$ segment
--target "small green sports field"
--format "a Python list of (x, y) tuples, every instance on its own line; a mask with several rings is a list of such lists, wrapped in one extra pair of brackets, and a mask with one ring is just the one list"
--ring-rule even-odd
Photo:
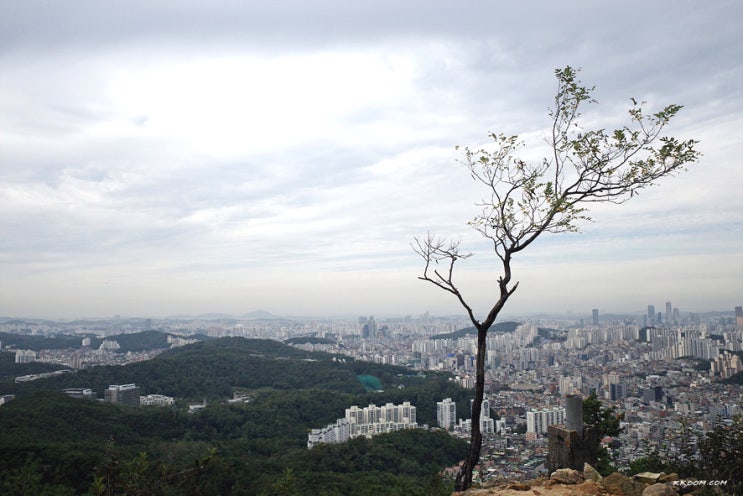
[(358, 375), (357, 377), (364, 387), (367, 392), (372, 391), (378, 391), (383, 389), (382, 383), (376, 376), (368, 375)]

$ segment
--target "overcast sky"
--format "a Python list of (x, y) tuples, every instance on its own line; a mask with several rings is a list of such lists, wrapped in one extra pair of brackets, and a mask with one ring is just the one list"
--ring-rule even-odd
[(259, 309), (282, 315), (461, 314), (455, 299), (417, 278), (422, 266), (410, 247), (411, 237), (430, 231), (460, 240), (477, 255), (461, 266), (457, 278), (480, 314), (494, 301), (498, 264), (481, 237), (467, 227), (482, 193), (458, 161), (457, 145), (479, 147), (491, 132), (522, 135), (536, 159), (549, 123), (546, 111), (555, 93), (554, 69), (568, 65), (581, 68), (584, 83), (596, 86), (597, 104), (586, 110), (587, 120), (608, 127), (624, 125), (631, 97), (647, 101), (651, 111), (671, 103), (685, 105), (667, 134), (700, 140), (701, 162), (622, 206), (597, 205), (581, 234), (548, 235), (515, 260), (515, 279), (522, 281), (504, 314), (515, 315), (544, 311), (581, 314), (641, 311), (650, 303), (661, 309), (668, 300), (683, 311), (730, 310), (743, 301), (743, 4), (738, 1), (397, 1), (73, 1), (0, 0), (0, 316), (64, 318), (121, 315), (150, 317), (211, 312), (240, 314)]

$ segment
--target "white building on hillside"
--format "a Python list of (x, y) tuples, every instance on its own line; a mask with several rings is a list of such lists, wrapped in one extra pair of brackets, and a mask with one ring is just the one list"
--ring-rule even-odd
[(359, 436), (372, 437), (373, 435), (418, 427), (416, 419), (416, 407), (407, 402), (397, 405), (389, 403), (382, 406), (371, 404), (367, 407), (361, 408), (355, 405), (345, 410), (345, 418), (337, 419), (335, 423), (319, 429), (312, 429), (308, 437), (308, 449), (319, 443), (342, 443)]

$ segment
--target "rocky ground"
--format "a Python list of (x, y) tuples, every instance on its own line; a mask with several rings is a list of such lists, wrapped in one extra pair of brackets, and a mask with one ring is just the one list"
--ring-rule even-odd
[(676, 474), (667, 474), (645, 473), (628, 476), (618, 473), (612, 474), (606, 477), (602, 477), (589, 465), (585, 465), (583, 472), (571, 469), (560, 469), (556, 471), (548, 478), (543, 478), (521, 483), (493, 483), (480, 488), (473, 488), (463, 492), (456, 492), (451, 496), (612, 496), (675, 496), (689, 492), (689, 487), (682, 486)]

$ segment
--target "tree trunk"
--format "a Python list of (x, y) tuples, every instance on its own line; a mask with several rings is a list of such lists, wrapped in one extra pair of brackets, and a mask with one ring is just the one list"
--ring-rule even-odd
[(469, 450), (463, 465), (457, 475), (455, 485), (455, 490), (462, 491), (469, 489), (472, 485), (472, 472), (479, 461), (481, 449), (482, 439), (480, 420), (481, 416), (481, 410), (484, 394), (485, 365), (487, 328), (478, 327), (478, 336), (476, 360), (476, 372), (475, 395), (472, 406), (471, 425), (471, 440)]

